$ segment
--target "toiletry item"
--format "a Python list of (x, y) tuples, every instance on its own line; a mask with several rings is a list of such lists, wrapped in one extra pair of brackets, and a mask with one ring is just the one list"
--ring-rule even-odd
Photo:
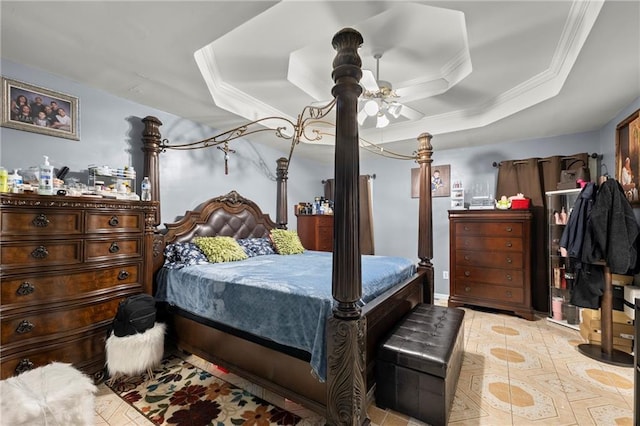
[(69, 171), (69, 167), (65, 166), (64, 167), (60, 169), (56, 175), (56, 178), (62, 180), (64, 180), (65, 177)]
[(39, 170), (38, 193), (40, 195), (53, 195), (53, 166), (49, 162), (49, 157), (45, 155), (44, 158), (44, 163), (40, 166)]
[(0, 192), (8, 192), (8, 172), (4, 167), (0, 167)]
[(561, 223), (563, 224), (567, 224), (568, 220), (568, 217), (564, 205), (561, 210), (560, 217)]
[(12, 174), (8, 175), (8, 191), (12, 193), (23, 193), (23, 180), (22, 176), (18, 173), (18, 169), (14, 169)]
[(151, 201), (151, 186), (150, 181), (148, 177), (144, 177), (141, 184), (141, 200), (144, 201)]

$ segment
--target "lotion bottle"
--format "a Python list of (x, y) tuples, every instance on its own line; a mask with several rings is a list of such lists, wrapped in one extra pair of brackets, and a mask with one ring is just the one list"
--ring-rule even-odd
[(39, 177), (38, 194), (43, 195), (53, 195), (53, 166), (49, 162), (48, 156), (44, 156), (44, 163), (40, 166), (39, 171)]

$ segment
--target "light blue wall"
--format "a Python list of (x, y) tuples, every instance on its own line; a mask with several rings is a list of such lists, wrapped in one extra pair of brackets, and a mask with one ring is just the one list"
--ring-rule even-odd
[[(42, 155), (48, 155), (54, 168), (68, 166), (72, 172), (68, 175), (86, 179), (88, 164), (115, 166), (133, 165), (140, 176), (143, 170), (143, 154), (141, 150), (142, 118), (149, 115), (158, 117), (163, 124), (160, 129), (163, 137), (175, 143), (197, 140), (214, 135), (215, 130), (150, 107), (132, 102), (52, 74), (2, 59), (1, 66), (3, 76), (74, 96), (79, 98), (80, 121), (79, 126), (80, 141), (76, 141), (6, 128), (0, 128), (0, 164), (8, 169), (19, 168), (25, 169), (42, 164)], [(232, 147), (238, 152), (230, 156), (230, 174), (224, 175), (223, 153), (216, 149), (183, 152), (171, 151), (160, 155), (161, 181), (162, 221), (169, 222), (206, 199), (236, 190), (242, 195), (253, 200), (275, 219), (276, 201), (275, 171), (277, 158), (288, 155), (289, 144), (284, 142), (282, 151), (255, 145), (245, 140), (235, 140)], [(328, 166), (296, 158), (290, 167), (288, 189), (290, 203), (311, 199), (321, 190), (320, 180), (329, 175)], [(295, 229), (295, 217), (290, 207), (289, 216), (290, 228)]]

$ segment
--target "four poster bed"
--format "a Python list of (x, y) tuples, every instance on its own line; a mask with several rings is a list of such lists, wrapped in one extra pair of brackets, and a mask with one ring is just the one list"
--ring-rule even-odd
[[(334, 36), (333, 45), (337, 52), (333, 71), (336, 114), (334, 241), (334, 253), (306, 252), (298, 256), (267, 255), (231, 263), (246, 269), (229, 273), (230, 264), (222, 266), (227, 275), (234, 275), (237, 281), (212, 284), (214, 296), (200, 292), (204, 273), (197, 272), (195, 277), (185, 277), (186, 271), (193, 269), (169, 270), (163, 268), (165, 248), (170, 244), (191, 242), (195, 236), (228, 236), (237, 239), (267, 238), (273, 229), (286, 229), (287, 213), (286, 183), (289, 158), (278, 158), (277, 175), (277, 210), (275, 222), (253, 202), (235, 192), (211, 199), (185, 214), (178, 222), (165, 224), (166, 230), (155, 235), (153, 247), (153, 263), (147, 271), (155, 277), (154, 289), (161, 299), (187, 299), (185, 307), (172, 303), (167, 306), (172, 337), (181, 350), (200, 356), (276, 393), (302, 404), (324, 416), (329, 424), (359, 424), (366, 421), (366, 398), (374, 383), (374, 364), (377, 345), (401, 318), (419, 303), (433, 303), (430, 170), (432, 150), (429, 133), (418, 136), (419, 145), (415, 159), (420, 167), (418, 263), (388, 278), (383, 285), (378, 282), (379, 275), (372, 263), (391, 258), (376, 256), (361, 256), (358, 241), (358, 206), (359, 144), (357, 119), (357, 99), (360, 93), (361, 61), (356, 51), (363, 41), (359, 33), (352, 29), (343, 29)], [(314, 275), (303, 276), (304, 286), (319, 278), (326, 294), (310, 302), (298, 295), (292, 285), (275, 297), (266, 292), (262, 273), (253, 268), (257, 262), (273, 265), (278, 261), (292, 262), (311, 257), (306, 270), (321, 264), (325, 267)], [(159, 155), (166, 147), (160, 133), (160, 121), (154, 117), (146, 117), (143, 138), (145, 158), (145, 175), (151, 179), (153, 201), (160, 201)], [(269, 322), (285, 327), (285, 334), (296, 334), (300, 315), (310, 312), (321, 318), (316, 324), (315, 337), (320, 337), (308, 346), (280, 342), (262, 329)], [(216, 298), (250, 282), (256, 286), (232, 301)], [(285, 298), (285, 307), (273, 309), (268, 303), (250, 302), (249, 309), (240, 303), (254, 297), (264, 300)], [(228, 322), (218, 318), (205, 318), (206, 309), (236, 315), (235, 321)], [(209, 307), (202, 310), (189, 304), (188, 299), (204, 301)], [(254, 329), (244, 321), (244, 315), (258, 315)], [(154, 225), (160, 225), (159, 208)], [(290, 272), (292, 263), (282, 267)], [(205, 265), (208, 270), (220, 266)]]

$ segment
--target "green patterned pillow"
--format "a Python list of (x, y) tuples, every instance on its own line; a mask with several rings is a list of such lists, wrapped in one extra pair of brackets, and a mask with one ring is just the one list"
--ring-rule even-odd
[(247, 255), (234, 238), (222, 236), (215, 237), (195, 237), (193, 241), (202, 251), (210, 262), (214, 263), (218, 263), (242, 260), (247, 259)]
[(296, 231), (279, 229), (274, 229), (270, 231), (270, 236), (277, 253), (283, 255), (298, 254), (303, 253), (305, 249), (302, 244)]

